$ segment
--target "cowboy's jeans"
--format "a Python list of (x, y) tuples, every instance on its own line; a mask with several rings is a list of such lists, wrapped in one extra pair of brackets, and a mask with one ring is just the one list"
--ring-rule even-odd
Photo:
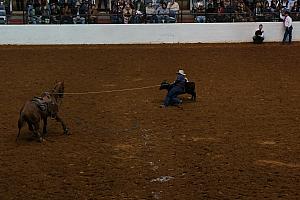
[(164, 105), (167, 106), (169, 106), (171, 104), (180, 104), (180, 100), (177, 97), (177, 95), (181, 94), (185, 91), (184, 90), (183, 88), (178, 86), (174, 86), (168, 93), (164, 101)]
[(287, 27), (285, 30), (284, 37), (283, 38), (283, 42), (282, 40), (283, 44), (286, 40), (287, 36), (289, 36), (289, 43), (291, 43), (292, 39), (292, 33), (293, 27), (291, 26), (292, 27)]

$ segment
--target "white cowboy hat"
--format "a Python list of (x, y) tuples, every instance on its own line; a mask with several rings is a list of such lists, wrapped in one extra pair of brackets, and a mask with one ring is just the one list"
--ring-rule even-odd
[(186, 73), (185, 75), (184, 70), (180, 69), (177, 73), (178, 74), (184, 75), (185, 77)]

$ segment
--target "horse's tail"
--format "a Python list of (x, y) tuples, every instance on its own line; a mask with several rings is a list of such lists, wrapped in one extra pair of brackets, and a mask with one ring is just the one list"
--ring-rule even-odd
[(19, 129), (16, 139), (16, 142), (20, 134), (21, 128), (24, 126), (25, 120), (23, 111), (20, 111), (20, 115), (18, 121), (18, 129)]
[(21, 110), (20, 115), (18, 121), (18, 128), (21, 129), (24, 125), (25, 120), (24, 119), (24, 114)]

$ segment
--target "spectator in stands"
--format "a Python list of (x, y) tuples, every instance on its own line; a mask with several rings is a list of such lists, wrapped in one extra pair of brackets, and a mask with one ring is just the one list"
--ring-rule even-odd
[(256, 44), (260, 44), (262, 43), (264, 39), (264, 35), (263, 26), (264, 25), (260, 24), (258, 29), (255, 31), (255, 35), (253, 37), (253, 42)]
[(299, 21), (300, 19), (300, 9), (299, 5), (297, 1), (295, 1), (293, 7), (291, 9), (291, 17), (295, 20)]
[(104, 11), (107, 12), (108, 10), (108, 0), (99, 0), (98, 9), (101, 10), (102, 6), (102, 1), (104, 5)]
[(170, 0), (172, 1), (168, 2), (167, 6), (167, 10), (168, 8), (170, 13), (169, 17), (170, 15), (170, 20), (172, 20), (172, 22), (176, 22), (177, 14), (178, 16), (180, 8), (178, 3), (174, 0)]
[(65, 3), (62, 10), (62, 14), (61, 12), (62, 16), (61, 23), (66, 24), (72, 24), (73, 22), (72, 13), (71, 9), (67, 3)]
[(98, 13), (98, 9), (96, 5), (94, 4), (93, 3), (90, 10), (89, 8), (89, 23), (93, 24), (97, 23)]
[(234, 13), (234, 9), (233, 4), (232, 6), (230, 0), (225, 0), (224, 2), (225, 14), (226, 12), (224, 21), (226, 22), (230, 22), (231, 20), (231, 14)]
[(134, 19), (134, 23), (140, 23), (144, 22), (144, 13), (146, 12), (146, 8), (143, 0), (135, 0), (134, 3), (134, 7), (135, 11), (133, 12), (135, 12)]
[(60, 18), (60, 12), (61, 14), (60, 8), (56, 3), (52, 3), (50, 8), (51, 18), (50, 20), (52, 24), (57, 24), (59, 23), (61, 19)]
[(146, 7), (146, 21), (149, 23), (156, 23), (157, 18), (156, 17), (156, 10), (153, 5), (152, 2), (149, 2)]
[(270, 8), (271, 6), (271, 12), (275, 12), (276, 11), (278, 2), (276, 0), (272, 0), (271, 3)]
[(213, 0), (208, 0), (206, 6), (206, 22), (211, 23), (215, 22), (215, 13), (214, 15), (215, 11), (214, 4)]
[(217, 11), (216, 21), (219, 22), (224, 22), (225, 18), (224, 11), (225, 13), (224, 3), (222, 0), (219, 4), (218, 2)]
[(37, 24), (37, 17), (35, 13), (35, 9), (34, 9), (33, 5), (28, 5), (28, 11), (27, 9), (28, 17), (28, 23), (31, 24)]
[(167, 9), (167, 4), (166, 2), (162, 2), (160, 6), (158, 7), (156, 11), (157, 17), (158, 24), (159, 23), (168, 23), (169, 21), (169, 9)]
[(287, 11), (291, 10), (290, 9), (290, 4), (288, 0), (282, 0), (282, 8), (283, 8)]
[(237, 6), (237, 10), (235, 11), (236, 15), (236, 21), (239, 22), (246, 22), (247, 20), (247, 13), (245, 8), (245, 4), (243, 2), (239, 2)]
[(76, 6), (73, 12), (73, 23), (76, 24), (85, 24), (85, 20), (84, 13), (80, 13), (85, 9), (79, 9), (81, 8), (81, 4), (78, 0), (76, 3)]
[(195, 21), (198, 23), (204, 23), (206, 22), (205, 9), (204, 5), (204, 1), (200, 0), (196, 0), (198, 1), (196, 2), (193, 9), (196, 16), (195, 17)]
[(131, 6), (127, 1), (125, 4), (125, 6), (123, 10), (123, 22), (124, 24), (128, 24), (132, 22), (131, 21), (133, 14), (133, 10)]
[(280, 18), (283, 19), (283, 22), (285, 30), (284, 36), (282, 41), (283, 45), (286, 41), (288, 35), (289, 37), (289, 44), (291, 44), (292, 38), (292, 32), (293, 28), (292, 23), (292, 17), (291, 19), (290, 14), (287, 10), (286, 12), (285, 10), (284, 15), (283, 17), (282, 12), (280, 12)]
[(113, 1), (112, 8), (112, 13), (111, 18), (112, 16), (112, 21), (113, 23), (117, 23), (118, 24), (123, 23), (123, 14), (124, 4), (125, 4), (123, 0), (115, 0), (117, 1)]
[(257, 3), (256, 1), (255, 10), (254, 8), (255, 20), (258, 21), (264, 21), (264, 17), (263, 12), (264, 7), (262, 3), (263, 2), (258, 1)]

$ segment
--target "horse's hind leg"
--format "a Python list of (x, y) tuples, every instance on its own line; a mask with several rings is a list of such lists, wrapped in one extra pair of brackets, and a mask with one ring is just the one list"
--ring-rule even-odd
[(21, 129), (20, 127), (17, 135), (16, 140), (17, 141), (18, 140), (21, 130)]
[(57, 114), (55, 118), (56, 120), (56, 121), (61, 123), (64, 133), (64, 134), (68, 134), (69, 129), (67, 127), (64, 122), (62, 118), (60, 118)]
[(19, 130), (16, 138), (16, 142), (18, 139), (21, 131), (21, 127), (22, 129), (24, 122), (23, 115), (21, 112), (18, 122), (18, 128)]
[(35, 125), (32, 125), (34, 134), (38, 136), (40, 142), (43, 142), (44, 139), (43, 138), (39, 131), (39, 126), (37, 122)]

